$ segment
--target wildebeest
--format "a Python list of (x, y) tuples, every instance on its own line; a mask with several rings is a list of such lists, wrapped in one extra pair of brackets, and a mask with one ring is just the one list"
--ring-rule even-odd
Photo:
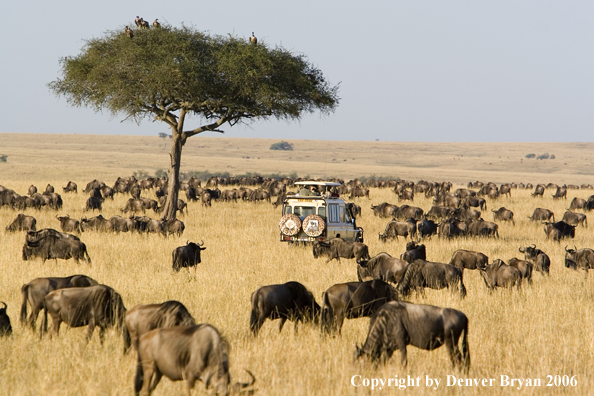
[(112, 231), (113, 228), (110, 220), (105, 218), (100, 214), (90, 219), (83, 217), (80, 222), (81, 230), (84, 231), (89, 231), (89, 230), (106, 232), (107, 231)]
[(11, 324), (10, 319), (7, 313), (7, 305), (4, 301), (0, 301), (4, 306), (3, 308), (0, 308), (0, 337), (12, 335), (12, 328)]
[(124, 320), (125, 326), (123, 330), (124, 337), (124, 352), (125, 354), (133, 344), (136, 348), (138, 338), (149, 331), (158, 328), (168, 328), (176, 326), (192, 326), (196, 324), (194, 319), (187, 309), (181, 302), (175, 301), (167, 301), (160, 304), (152, 304), (138, 305), (127, 311)]
[(502, 207), (497, 210), (492, 210), (493, 214), (493, 217), (494, 221), (511, 221), (514, 226), (515, 222), (513, 218), (513, 211), (510, 210), (504, 207)]
[(535, 187), (535, 191), (531, 194), (533, 197), (539, 196), (543, 197), (545, 189), (545, 186), (541, 184), (540, 184)]
[(84, 211), (93, 210), (93, 211), (96, 209), (100, 211), (102, 210), (102, 205), (103, 199), (98, 197), (89, 197), (87, 200), (86, 205)]
[[(86, 287), (99, 284), (93, 279), (84, 275), (74, 275), (66, 277), (57, 277), (37, 278), (25, 284), (21, 287), (21, 291), (23, 298), (20, 315), (20, 321), (29, 325), (30, 327), (35, 328), (35, 323), (40, 310), (42, 309), (43, 298), (49, 293), (54, 290), (59, 289), (75, 287)], [(31, 305), (32, 311), (27, 320), (27, 301)]]
[(528, 218), (533, 221), (549, 221), (551, 218), (554, 223), (555, 219), (554, 214), (551, 210), (542, 208), (536, 208), (533, 213), (531, 217), (530, 215)]
[[(229, 372), (228, 345), (217, 329), (209, 324), (201, 324), (193, 326), (179, 326), (163, 329), (154, 329), (141, 336), (138, 341), (138, 361), (135, 379), (135, 393), (144, 396), (149, 396), (158, 384), (163, 375), (173, 381), (185, 381), (188, 396), (197, 380), (202, 381), (207, 389), (212, 387), (218, 395), (228, 396), (231, 380)], [(248, 371), (252, 378), (250, 383), (237, 383), (230, 387), (232, 391), (238, 393), (254, 384), (256, 378)]]
[(519, 251), (525, 255), (525, 259), (531, 261), (534, 265), (534, 269), (544, 274), (549, 275), (550, 263), (550, 259), (548, 255), (541, 250), (536, 248), (534, 244), (525, 248), (524, 247), (524, 251), (520, 246)]
[(120, 216), (114, 216), (109, 219), (111, 226), (111, 230), (117, 233), (122, 232), (133, 232), (136, 228), (136, 224), (134, 220), (130, 218), (124, 218)]
[(468, 235), (481, 236), (493, 236), (499, 238), (498, 229), (498, 225), (495, 223), (486, 221), (480, 220), (469, 221), (471, 220), (466, 221), (467, 233)]
[(519, 291), (521, 287), (522, 276), (519, 270), (506, 264), (501, 260), (496, 260), (491, 264), (479, 268), (480, 273), (488, 289), (491, 291), (498, 287), (507, 287), (511, 289), (515, 285)]
[(105, 285), (95, 285), (87, 287), (78, 287), (53, 290), (43, 298), (43, 320), (39, 330), (41, 338), (47, 331), (47, 319), (48, 313), (52, 318), (53, 323), (51, 337), (52, 333), (59, 335), (60, 324), (64, 322), (70, 327), (77, 327), (88, 326), (87, 341), (91, 338), (95, 327), (99, 327), (99, 335), (102, 344), (103, 342), (105, 329), (114, 327), (119, 331), (123, 331), (124, 319), (126, 309), (120, 295), (111, 288)]
[(69, 215), (65, 216), (60, 216), (56, 215), (56, 217), (60, 222), (62, 231), (65, 232), (74, 232), (81, 233), (81, 228), (80, 223), (78, 220), (70, 218), (70, 216)]
[(586, 214), (572, 212), (568, 210), (564, 214), (562, 220), (571, 225), (576, 226), (580, 225), (580, 224), (585, 227), (587, 227), (587, 218)]
[(28, 188), (28, 195), (31, 196), (36, 193), (38, 192), (38, 190), (36, 186), (32, 185)]
[(399, 207), (394, 211), (394, 217), (399, 220), (408, 221), (412, 219), (416, 221), (420, 220), (423, 216), (424, 212), (422, 208), (408, 205), (403, 205)]
[(134, 198), (129, 198), (125, 206), (121, 211), (124, 213), (131, 212), (135, 213), (137, 212), (141, 212), (145, 213), (146, 212), (146, 208), (145, 203), (143, 200)]
[[(468, 319), (465, 314), (458, 310), (427, 305), (416, 304), (400, 301), (393, 301), (382, 306), (371, 318), (366, 341), (361, 347), (356, 346), (355, 359), (366, 355), (373, 361), (386, 362), (397, 349), (401, 351), (401, 363), (405, 368), (407, 364), (407, 345), (412, 345), (418, 348), (431, 351), (445, 344), (453, 366), (458, 366), (467, 373), (470, 366), (470, 355), (468, 341)], [(457, 346), (461, 336), (461, 352)]]
[(357, 273), (359, 282), (376, 279), (380, 279), (386, 282), (397, 283), (401, 277), (403, 271), (407, 264), (404, 260), (393, 257), (387, 253), (383, 252), (371, 258), (364, 267), (360, 265), (357, 266)]
[(575, 238), (575, 226), (570, 225), (563, 221), (560, 221), (555, 223), (547, 222), (543, 223), (545, 224), (544, 231), (547, 239), (551, 239), (560, 242), (561, 239), (566, 238)]
[(466, 296), (466, 289), (463, 283), (463, 274), (462, 270), (452, 265), (443, 263), (431, 262), (423, 260), (417, 260), (406, 267), (397, 287), (398, 293), (404, 297), (408, 296), (413, 288), (419, 293), (424, 293), (424, 288), (427, 287), (437, 290), (447, 288), (452, 292), (459, 290), (461, 299)]
[(417, 223), (417, 228), (418, 236), (419, 238), (423, 238), (429, 236), (429, 237), (433, 235), (437, 234), (438, 228), (438, 224), (437, 224), (432, 220), (426, 219), (428, 218), (424, 218)]
[(346, 203), (345, 206), (346, 210), (351, 216), (354, 219), (361, 216), (361, 208), (360, 206), (355, 204), (356, 203)]
[(574, 197), (570, 204), (570, 205), (569, 209), (572, 210), (579, 209), (583, 209), (586, 207), (587, 201), (584, 199)]
[(383, 242), (389, 239), (393, 238), (398, 239), (398, 236), (402, 236), (406, 239), (409, 235), (412, 240), (416, 234), (417, 228), (415, 220), (411, 218), (407, 221), (401, 222), (394, 219), (387, 224), (385, 228), (384, 233), (379, 233), (379, 239)]
[(266, 319), (280, 319), (279, 332), (281, 331), (287, 319), (295, 322), (295, 330), (296, 332), (299, 321), (312, 321), (315, 323), (319, 320), (320, 308), (311, 292), (308, 291), (305, 286), (297, 282), (292, 281), (284, 284), (279, 284), (263, 286), (256, 290), (251, 296), (251, 302), (252, 306), (250, 320), (250, 329), (256, 337), (263, 324)]
[(454, 266), (462, 270), (466, 269), (473, 270), (478, 268), (486, 266), (488, 263), (488, 257), (484, 254), (480, 252), (473, 251), (462, 249), (458, 249), (460, 250), (455, 251), (453, 255), (449, 264)]
[(412, 263), (414, 261), (418, 259), (426, 260), (426, 248), (424, 244), (417, 245), (414, 241), (406, 243), (406, 251), (400, 255), (400, 259), (408, 263)]
[(85, 244), (78, 239), (62, 236), (65, 234), (59, 233), (48, 233), (46, 229), (35, 232), (29, 231), (22, 252), (23, 261), (38, 257), (42, 258), (43, 262), (49, 259), (53, 259), (57, 260), (58, 258), (66, 260), (73, 258), (78, 264), (79, 260), (87, 261), (90, 265), (91, 261)]
[(508, 260), (508, 265), (517, 268), (521, 274), (523, 279), (526, 279), (529, 284), (532, 284), (532, 280), (533, 264), (526, 260), (521, 260), (514, 257)]
[(359, 186), (355, 186), (351, 189), (349, 198), (352, 199), (356, 197), (366, 197), (370, 200), (369, 193), (369, 189)]
[[(567, 245), (565, 248), (566, 253), (565, 256), (565, 266), (569, 268), (578, 269), (584, 269), (587, 275), (589, 269), (594, 269), (594, 250), (589, 248), (577, 249), (574, 245), (574, 249), (567, 249)], [(573, 262), (573, 265), (568, 265), (569, 262)]]
[(77, 193), (77, 184), (71, 181), (70, 180), (67, 184), (67, 186), (63, 187), (63, 192), (65, 193), (69, 192), (73, 192)]
[(375, 279), (364, 282), (351, 282), (336, 284), (332, 286), (324, 292), (322, 297), (321, 320), (321, 326), (323, 331), (332, 333), (337, 332), (341, 335), (341, 329), (345, 318), (350, 319), (372, 316), (383, 304), (390, 301), (397, 300), (397, 295), (395, 289), (387, 283), (379, 279)]
[(206, 247), (202, 247), (205, 243), (198, 244), (191, 242), (187, 241), (186, 245), (175, 248), (172, 253), (172, 267), (177, 273), (182, 268), (188, 268), (193, 266), (196, 271), (197, 264), (201, 263), (200, 251), (206, 249)]
[(367, 245), (360, 242), (356, 242), (346, 241), (341, 238), (333, 238), (328, 242), (318, 242), (314, 243), (312, 249), (314, 258), (325, 256), (329, 257), (326, 263), (334, 259), (336, 259), (340, 264), (340, 258), (350, 259), (355, 258), (357, 264), (365, 264), (370, 258)]
[(6, 227), (6, 231), (12, 232), (19, 231), (36, 231), (36, 220), (33, 216), (29, 216), (22, 214), (18, 214), (14, 221)]
[(553, 199), (558, 199), (562, 198), (567, 199), (567, 191), (566, 187), (557, 187), (556, 193), (554, 194), (552, 194)]
[(391, 204), (384, 202), (383, 203), (376, 205), (371, 205), (371, 209), (373, 210), (374, 216), (385, 217), (392, 217), (394, 214), (395, 210), (397, 210), (399, 206)]
[(446, 238), (450, 239), (454, 237), (463, 236), (466, 232), (466, 224), (462, 222), (461, 223), (458, 219), (450, 218), (446, 220), (439, 224), (439, 238)]
[(477, 207), (484, 211), (485, 210), (487, 210), (487, 207), (485, 199), (481, 198), (471, 197), (466, 197), (462, 202), (462, 206), (475, 207)]
[(447, 218), (452, 216), (459, 212), (459, 209), (451, 208), (452, 207), (433, 205), (427, 213), (426, 216), (437, 220)]
[(177, 219), (171, 219), (163, 221), (162, 226), (162, 233), (167, 236), (173, 234), (177, 234), (177, 236), (181, 236), (185, 230), (185, 226), (183, 222)]

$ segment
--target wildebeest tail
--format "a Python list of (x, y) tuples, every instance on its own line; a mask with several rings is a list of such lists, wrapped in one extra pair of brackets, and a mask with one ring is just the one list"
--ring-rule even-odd
[(47, 331), (47, 321), (48, 323), (47, 316), (47, 308), (45, 302), (45, 298), (41, 303), (41, 304), (43, 307), (43, 313), (42, 322), (40, 328), (40, 338), (44, 337), (43, 336)]
[(84, 249), (83, 255), (88, 263), (91, 264), (91, 259), (86, 248), (86, 245)]
[(469, 369), (471, 361), (468, 341), (468, 321), (466, 320), (465, 326), (464, 326), (462, 334), (461, 350), (463, 362), (461, 363), (463, 364), (465, 373), (468, 374)]
[[(143, 378), (144, 376), (143, 369), (140, 356), (140, 353), (137, 353), (138, 358), (137, 359), (137, 370), (136, 372), (134, 384), (135, 388), (135, 395), (139, 395), (143, 385)], [(136, 350), (138, 351), (137, 345), (138, 341), (136, 341)]]
[[(128, 328), (124, 324), (123, 334), (123, 338), (124, 346), (123, 353), (126, 354), (129, 350), (131, 346), (131, 339), (130, 334)], [(135, 341), (135, 348), (137, 351), (138, 343), (138, 337)]]
[(250, 318), (250, 329), (255, 336), (259, 330), (258, 325), (258, 291), (257, 291), (252, 294), (251, 299), (252, 306)]
[(326, 292), (324, 292), (322, 296), (321, 316), (320, 320), (321, 328), (322, 333), (328, 333), (332, 330), (333, 315), (333, 311), (331, 306)]
[(20, 319), (21, 323), (25, 323), (27, 316), (27, 305), (29, 290), (29, 285), (27, 284), (22, 286), (21, 290), (23, 297), (23, 301), (22, 303), (20, 315)]

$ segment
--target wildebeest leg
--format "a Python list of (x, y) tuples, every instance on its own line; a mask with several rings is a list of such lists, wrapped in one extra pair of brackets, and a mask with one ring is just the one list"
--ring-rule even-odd
[(445, 344), (447, 349), (449, 353), (453, 368), (459, 365), (460, 367), (462, 364), (462, 356), (457, 344), (458, 344), (458, 340), (453, 333), (449, 335), (446, 335)]
[(279, 333), (281, 332), (284, 325), (287, 319), (286, 317), (282, 317), (280, 318), (279, 329)]
[(50, 332), (50, 339), (51, 339), (53, 334), (55, 334), (57, 336), (59, 336), (59, 331), (61, 323), (61, 319), (58, 317), (52, 317), (53, 322), (52, 323), (52, 332)]
[(143, 385), (139, 395), (143, 396), (149, 396), (157, 386), (162, 376), (161, 372), (154, 366), (154, 362), (149, 365), (143, 365), (144, 376)]
[(336, 328), (339, 335), (341, 336), (341, 330), (344, 320), (344, 313), (341, 311), (339, 311), (336, 316), (335, 323)]
[(407, 352), (406, 343), (405, 343), (403, 338), (400, 337), (396, 342), (397, 342), (398, 348), (401, 352), (401, 364), (403, 368), (406, 368), (407, 364)]
[(186, 384), (186, 390), (187, 396), (191, 396), (191, 391), (193, 388), (195, 384), (196, 379), (197, 379), (193, 374), (189, 374), (185, 382)]
[(91, 339), (94, 331), (95, 326), (95, 321), (94, 319), (90, 319), (88, 325), (87, 334), (86, 339), (88, 343)]

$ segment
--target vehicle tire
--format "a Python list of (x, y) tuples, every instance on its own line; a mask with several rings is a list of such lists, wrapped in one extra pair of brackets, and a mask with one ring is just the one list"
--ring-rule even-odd
[(301, 227), (301, 221), (297, 215), (289, 213), (284, 215), (281, 219), (279, 223), (279, 227), (282, 234), (288, 236), (294, 236), (300, 231)]
[(306, 217), (303, 221), (302, 227), (304, 232), (311, 237), (316, 237), (320, 236), (323, 232), (325, 228), (325, 223), (323, 219), (317, 215), (313, 214)]

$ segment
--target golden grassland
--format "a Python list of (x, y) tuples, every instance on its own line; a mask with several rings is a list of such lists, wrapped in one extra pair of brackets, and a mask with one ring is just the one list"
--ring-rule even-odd
[[(477, 271), (465, 271), (464, 281), (469, 293), (464, 301), (446, 291), (428, 290), (425, 299), (412, 295), (410, 301), (459, 309), (469, 317), (469, 340), (472, 363), (468, 376), (452, 369), (445, 347), (428, 353), (409, 346), (407, 369), (400, 366), (398, 351), (387, 365), (374, 369), (371, 365), (351, 360), (356, 344), (364, 343), (369, 319), (345, 320), (342, 337), (322, 337), (316, 327), (302, 324), (297, 335), (289, 322), (279, 335), (277, 322), (267, 321), (256, 340), (249, 333), (250, 295), (260, 286), (294, 280), (303, 283), (320, 302), (322, 292), (333, 284), (357, 280), (354, 260), (325, 263), (325, 259), (313, 259), (311, 248), (291, 247), (279, 241), (278, 222), (281, 210), (266, 203), (214, 203), (209, 209), (190, 202), (189, 213), (179, 217), (186, 225), (184, 236), (164, 238), (156, 235), (85, 233), (81, 235), (92, 259), (92, 265), (70, 261), (22, 261), (23, 233), (5, 233), (4, 229), (19, 212), (0, 207), (0, 264), (0, 300), (6, 301), (14, 329), (12, 337), (0, 339), (0, 395), (132, 395), (136, 358), (133, 353), (123, 357), (121, 336), (110, 330), (102, 347), (96, 333), (89, 343), (85, 342), (86, 328), (62, 329), (59, 337), (39, 339), (38, 334), (18, 324), (21, 301), (20, 286), (36, 277), (86, 274), (120, 292), (127, 307), (173, 299), (183, 302), (198, 322), (214, 324), (231, 344), (230, 363), (233, 380), (247, 380), (244, 367), (256, 374), (258, 395), (299, 395), (394, 394), (396, 389), (377, 391), (350, 385), (354, 374), (367, 378), (421, 377), (420, 387), (405, 390), (417, 394), (495, 394), (510, 393), (531, 395), (592, 394), (594, 365), (594, 279), (563, 267), (564, 245), (545, 240), (542, 226), (527, 219), (535, 207), (550, 208), (559, 220), (574, 196), (586, 198), (593, 193), (589, 190), (569, 190), (568, 200), (554, 201), (547, 190), (544, 198), (530, 198), (530, 191), (513, 190), (512, 197), (489, 202), (485, 220), (493, 220), (490, 210), (505, 206), (515, 212), (516, 225), (500, 224), (499, 239), (464, 238), (448, 242), (434, 237), (426, 242), (429, 260), (448, 263), (454, 250), (461, 248), (483, 251), (491, 259), (519, 257), (518, 247), (534, 243), (551, 256), (551, 275), (548, 279), (535, 272), (533, 286), (523, 285), (523, 292), (498, 290), (490, 295)], [(73, 151), (61, 154), (68, 141), (60, 135), (55, 149), (51, 150), (53, 135), (39, 139), (1, 135), (1, 152), (9, 155), (8, 164), (0, 164), (0, 184), (24, 194), (32, 183), (42, 190), (47, 183), (54, 185), (64, 198), (64, 208), (58, 213), (81, 219), (86, 198), (84, 194), (61, 194), (61, 188), (70, 178), (82, 187), (96, 177), (111, 185), (117, 176), (128, 176), (135, 170), (167, 167), (166, 150), (154, 155), (150, 144), (131, 151), (131, 144), (145, 139), (105, 139), (93, 142), (71, 135)], [(578, 174), (524, 172), (525, 180), (516, 179), (517, 173), (503, 167), (497, 172), (465, 177), (466, 170), (444, 166), (419, 174), (417, 168), (407, 168), (414, 175), (431, 180), (478, 179), (534, 182), (547, 181), (578, 183), (590, 182)], [(364, 209), (358, 224), (363, 227), (371, 255), (384, 251), (396, 256), (405, 251), (405, 239), (383, 243), (377, 237), (389, 220), (374, 217), (369, 206), (386, 201), (397, 204), (396, 196), (388, 189), (371, 189), (371, 199), (355, 200)], [(209, 147), (210, 143), (241, 145), (242, 139), (208, 139), (205, 148), (185, 148), (183, 166), (193, 170), (224, 171), (211, 164), (228, 161), (232, 174), (250, 171), (284, 173), (283, 166), (249, 168), (245, 159), (224, 156)], [(197, 271), (171, 271), (171, 250), (189, 241), (204, 241), (206, 248)], [(511, 391), (498, 385), (501, 374), (514, 378), (540, 378), (542, 386)], [(463, 378), (496, 378), (494, 387), (446, 387), (447, 375)], [(39, 228), (59, 228), (55, 210), (28, 210), (23, 213), (36, 216)], [(102, 214), (106, 218), (120, 214), (128, 197), (121, 195), (105, 202)], [(379, 174), (393, 167), (374, 165), (361, 159), (359, 165), (346, 169), (360, 175)], [(154, 395), (183, 395), (183, 384), (162, 379)], [(576, 376), (576, 387), (547, 387), (547, 375)], [(570, 245), (593, 247), (592, 229), (579, 227)], [(319, 175), (313, 171), (317, 162), (289, 162), (286, 171)], [(425, 387), (425, 375), (442, 380), (437, 391)], [(432, 202), (418, 194), (413, 203), (427, 211)], [(248, 152), (258, 143), (268, 156), (269, 141), (250, 142)], [(14, 144), (15, 140), (34, 147), (29, 150)], [(204, 385), (197, 384), (194, 394), (204, 393)], [(344, 152), (360, 143), (347, 142)], [(365, 155), (362, 148), (349, 156)], [(209, 165), (195, 165), (197, 157)], [(279, 162), (279, 158), (267, 158), (266, 162)], [(547, 146), (543, 150), (562, 153)], [(164, 142), (156, 137), (155, 147)], [(441, 155), (442, 165), (450, 161)]]
[[(92, 259), (91, 265), (70, 261), (22, 261), (21, 256), (24, 234), (0, 232), (3, 248), (0, 252), (0, 299), (6, 301), (14, 329), (13, 337), (0, 340), (0, 395), (132, 395), (136, 362), (134, 354), (122, 355), (122, 339), (113, 331), (108, 331), (105, 344), (101, 347), (96, 333), (89, 343), (85, 342), (86, 329), (67, 329), (64, 325), (58, 338), (40, 340), (37, 334), (18, 324), (22, 284), (40, 276), (64, 276), (81, 272), (115, 288), (122, 296), (127, 307), (176, 299), (185, 304), (198, 322), (208, 322), (219, 328), (231, 344), (231, 372), (234, 380), (246, 378), (243, 368), (249, 368), (257, 377), (258, 395), (335, 395), (370, 393), (369, 389), (353, 388), (350, 381), (354, 374), (369, 378), (421, 377), (421, 388), (408, 390), (419, 394), (430, 393), (424, 384), (426, 375), (443, 380), (435, 394), (459, 394), (460, 387), (445, 387), (446, 375), (454, 375), (460, 378), (496, 378), (496, 386), (463, 388), (463, 394), (501, 394), (505, 389), (499, 386), (500, 374), (516, 378), (541, 378), (543, 387), (520, 389), (521, 394), (587, 394), (592, 386), (591, 373), (594, 368), (593, 281), (580, 273), (563, 268), (564, 245), (546, 241), (541, 226), (530, 223), (526, 217), (537, 206), (551, 208), (559, 219), (572, 196), (588, 197), (589, 192), (571, 191), (567, 201), (555, 201), (551, 198), (531, 198), (528, 191), (513, 191), (512, 198), (489, 203), (490, 209), (505, 206), (516, 212), (516, 226), (501, 224), (500, 239), (464, 239), (445, 241), (435, 238), (426, 242), (429, 260), (448, 262), (455, 249), (464, 248), (482, 251), (492, 259), (518, 257), (517, 247), (535, 243), (550, 255), (552, 262), (550, 279), (535, 273), (533, 286), (524, 285), (522, 292), (499, 290), (490, 295), (477, 271), (466, 271), (464, 279), (469, 294), (464, 301), (446, 291), (428, 290), (426, 299), (411, 297), (414, 302), (450, 307), (464, 311), (470, 320), (469, 335), (472, 364), (468, 377), (452, 369), (445, 347), (428, 353), (409, 346), (409, 367), (400, 367), (398, 351), (386, 366), (375, 369), (371, 365), (352, 362), (353, 351), (366, 337), (368, 319), (346, 320), (342, 337), (325, 338), (312, 326), (300, 326), (297, 336), (290, 322), (279, 335), (276, 322), (266, 322), (258, 338), (254, 340), (249, 331), (250, 294), (260, 286), (295, 280), (307, 286), (319, 301), (323, 291), (336, 283), (356, 280), (356, 266), (352, 259), (325, 264), (323, 259), (314, 260), (310, 248), (291, 247), (280, 242), (277, 227), (280, 211), (267, 203), (214, 203), (210, 209), (191, 202), (188, 214), (180, 217), (185, 223), (186, 231), (182, 237), (164, 238), (156, 235), (84, 233), (80, 236), (87, 246)], [(397, 202), (390, 190), (371, 189), (371, 200), (358, 199), (364, 211), (359, 223), (366, 231), (366, 240), (372, 255), (384, 251), (397, 256), (404, 250), (405, 240), (382, 243), (376, 237), (388, 221), (374, 216), (369, 208), (370, 203)], [(172, 272), (171, 251), (188, 240), (205, 242), (203, 262), (196, 271)], [(80, 194), (63, 194), (65, 207), (59, 212), (77, 218), (90, 214), (81, 212), (87, 197)], [(53, 210), (26, 210), (38, 219), (38, 227), (60, 228)], [(577, 376), (577, 387), (546, 387), (547, 375)], [(107, 217), (119, 214), (127, 197), (120, 195), (113, 201), (106, 201), (102, 214)], [(163, 379), (155, 395), (183, 394), (183, 385)], [(592, 246), (592, 230), (579, 228), (574, 242), (578, 247)], [(9, 180), (2, 183), (20, 193), (26, 192), (30, 182)], [(7, 226), (18, 213), (3, 207), (0, 211), (0, 224)], [(419, 195), (414, 204), (428, 210), (432, 202)], [(47, 178), (56, 187), (64, 184), (64, 180)], [(203, 391), (203, 384), (198, 384), (196, 394)], [(86, 180), (75, 180), (82, 186)]]

